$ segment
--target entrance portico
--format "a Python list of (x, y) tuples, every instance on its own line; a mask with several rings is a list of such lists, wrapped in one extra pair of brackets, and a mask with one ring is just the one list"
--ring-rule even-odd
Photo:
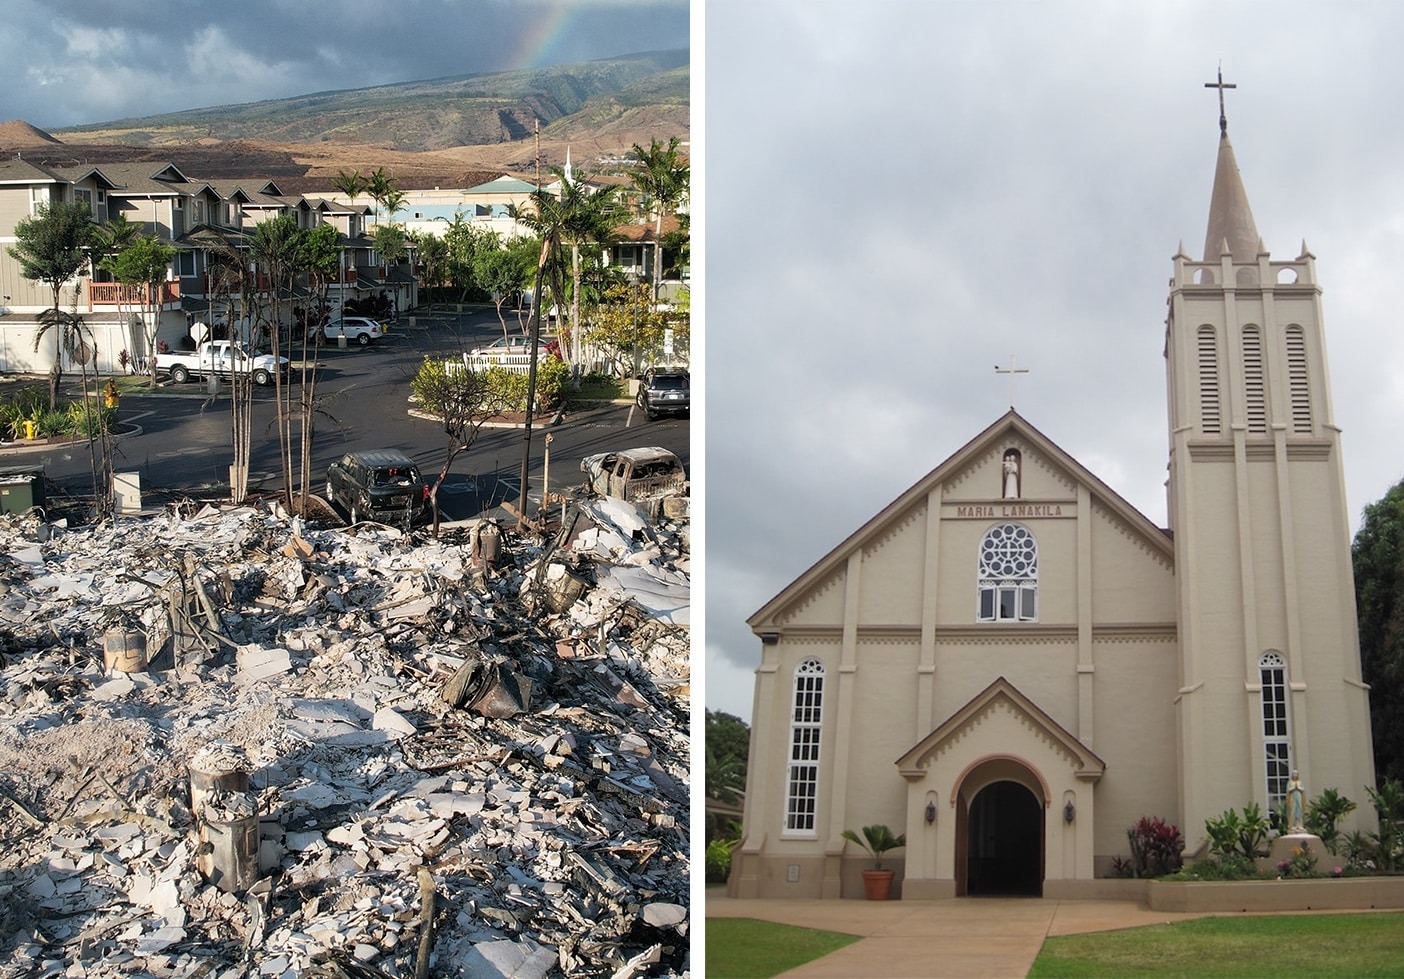
[(897, 766), (907, 783), (906, 872), (902, 898), (926, 900), (969, 894), (1013, 894), (1059, 896), (1062, 881), (1093, 876), (1094, 786), (1106, 769), (1103, 762), (1002, 676), (898, 759)]

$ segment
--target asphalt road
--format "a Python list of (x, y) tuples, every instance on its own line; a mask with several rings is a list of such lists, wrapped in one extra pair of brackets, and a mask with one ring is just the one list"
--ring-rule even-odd
[[(348, 450), (396, 447), (415, 460), (428, 480), (436, 477), (445, 460), (447, 437), (434, 421), (409, 415), (410, 381), (424, 357), (446, 357), (503, 335), (494, 309), (465, 306), (465, 313), (418, 313), (412, 326), (404, 315), (383, 340), (364, 348), (323, 348), (320, 355), (311, 482), (314, 493), (324, 491), (326, 466)], [(231, 417), (227, 386), (212, 400), (202, 380), (178, 386), (167, 384), (154, 395), (125, 394), (118, 421), (139, 426), (140, 432), (118, 438), (114, 452), (114, 470), (139, 473), (144, 502), (182, 497), (227, 498), (228, 470), (232, 457)], [(552, 493), (566, 493), (581, 482), (580, 460), (589, 454), (640, 445), (660, 445), (675, 452), (690, 469), (690, 427), (688, 419), (647, 420), (633, 405), (610, 404), (569, 412), (560, 425), (532, 429), (528, 497), (539, 506), (543, 475), (548, 476)], [(485, 428), (470, 451), (457, 456), (438, 498), (443, 519), (463, 519), (494, 510), (503, 500), (516, 501), (525, 434), (521, 428)], [(87, 443), (30, 447), (0, 446), (0, 467), (41, 465), (46, 478), (74, 497), (92, 495), (92, 467)], [(249, 491), (275, 493), (282, 489), (272, 387), (257, 389)], [(543, 437), (550, 433), (548, 474)], [(516, 329), (515, 317), (508, 315), (509, 328)]]

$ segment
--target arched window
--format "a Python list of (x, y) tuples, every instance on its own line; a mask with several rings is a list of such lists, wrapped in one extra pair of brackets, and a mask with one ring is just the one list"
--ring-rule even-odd
[(1028, 529), (1020, 524), (1008, 523), (993, 526), (981, 541), (978, 562), (978, 621), (1037, 621), (1038, 556), (1036, 539)]
[(825, 670), (822, 661), (810, 657), (798, 665), (795, 671), (790, 754), (788, 764), (785, 819), (784, 832), (796, 834), (812, 834), (816, 832), (817, 794), (823, 690)]
[(1275, 805), (1285, 799), (1291, 775), (1290, 740), (1290, 729), (1287, 697), (1286, 662), (1283, 656), (1274, 650), (1261, 655), (1259, 663), (1261, 686), (1266, 792), (1269, 805)]

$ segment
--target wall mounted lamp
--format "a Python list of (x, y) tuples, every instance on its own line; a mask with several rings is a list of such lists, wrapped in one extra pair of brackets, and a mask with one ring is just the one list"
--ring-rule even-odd
[(1071, 823), (1074, 821), (1076, 813), (1075, 807), (1073, 801), (1070, 800), (1066, 802), (1064, 809), (1064, 818), (1067, 823)]
[(935, 801), (928, 801), (925, 810), (925, 819), (928, 824), (934, 824), (937, 816), (937, 809)]

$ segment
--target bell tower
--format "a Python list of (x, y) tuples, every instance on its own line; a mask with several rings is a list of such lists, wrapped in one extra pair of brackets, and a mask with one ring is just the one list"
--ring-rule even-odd
[(1332, 412), (1316, 259), (1304, 246), (1297, 258), (1275, 262), (1258, 235), (1228, 134), (1222, 73), (1218, 78), (1220, 135), (1203, 259), (1195, 262), (1181, 246), (1173, 261), (1165, 339), (1169, 423), (1168, 508), (1175, 549), (1180, 675), (1176, 706), (1179, 745), (1180, 825), (1191, 853), (1203, 839), (1205, 820), (1256, 801), (1265, 811), (1283, 801), (1293, 769), (1299, 769), (1309, 798), (1332, 786), (1368, 810), (1364, 786), (1374, 784), (1367, 688), (1362, 684), (1340, 433)]

